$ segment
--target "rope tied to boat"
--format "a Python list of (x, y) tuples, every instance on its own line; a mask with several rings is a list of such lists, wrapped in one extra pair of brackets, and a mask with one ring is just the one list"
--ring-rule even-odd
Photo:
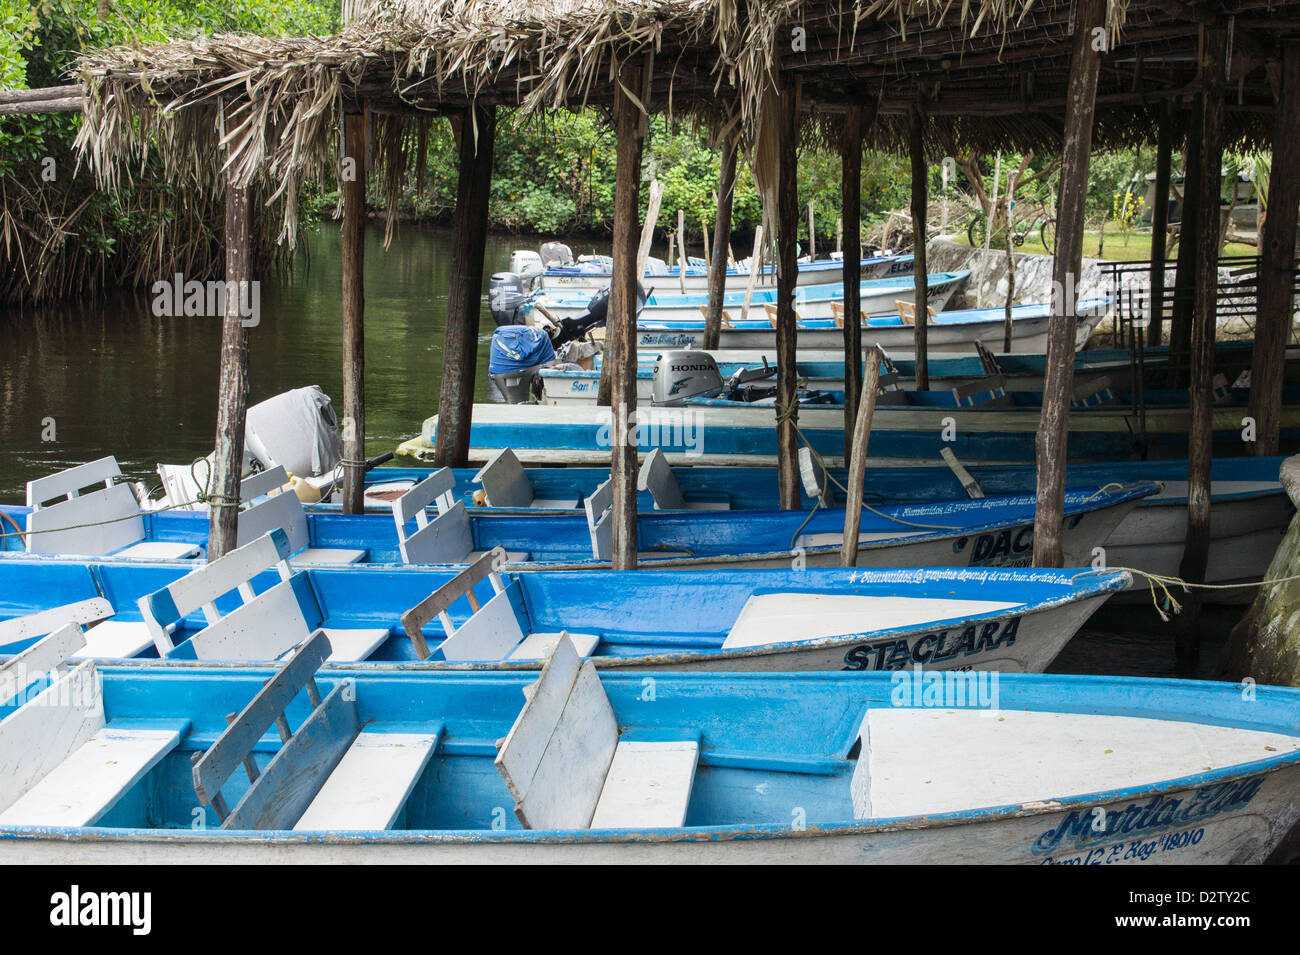
[(1162, 575), (1131, 567), (1120, 566), (1116, 567), (1090, 568), (1071, 577), (1072, 583), (1080, 577), (1089, 574), (1121, 571), (1145, 578), (1151, 594), (1154, 607), (1162, 620), (1167, 623), (1172, 619), (1165, 611), (1157, 597), (1157, 586), (1163, 595), (1165, 604), (1174, 616), (1182, 612), (1182, 604), (1174, 597), (1169, 588), (1172, 586), (1181, 587), (1189, 593), (1192, 589), (1213, 590), (1233, 590), (1241, 588), (1255, 588), (1291, 582), (1300, 580), (1300, 574), (1276, 578), (1266, 578), (1256, 581), (1245, 581), (1228, 584), (1199, 583), (1187, 581), (1175, 575)]
[[(829, 484), (837, 487), (848, 499), (848, 490), (843, 484), (834, 478), (822, 455), (815, 449), (799, 427), (792, 407), (784, 410), (778, 402), (777, 407), (777, 425), (787, 420), (792, 424), (797, 438), (809, 452), (812, 458), (821, 469), (823, 478), (823, 486)], [(911, 521), (882, 511), (863, 500), (863, 508), (887, 520), (903, 525), (928, 530), (946, 530), (959, 531), (965, 528), (961, 526), (928, 524)], [(791, 538), (790, 547), (793, 550), (800, 535), (822, 504), (820, 495), (805, 519), (796, 530)]]

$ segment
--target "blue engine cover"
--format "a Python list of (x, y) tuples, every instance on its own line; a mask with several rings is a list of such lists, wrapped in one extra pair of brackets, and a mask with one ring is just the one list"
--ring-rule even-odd
[(498, 327), (494, 332), (490, 350), (489, 373), (500, 374), (514, 372), (550, 361), (555, 358), (555, 352), (549, 337), (544, 331), (530, 326), (514, 325)]

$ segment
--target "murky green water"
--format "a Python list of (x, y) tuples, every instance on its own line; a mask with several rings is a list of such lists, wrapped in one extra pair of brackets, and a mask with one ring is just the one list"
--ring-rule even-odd
[[(151, 315), (149, 296), (118, 296), (103, 303), (70, 303), (38, 313), (0, 313), (0, 499), (21, 501), (26, 481), (69, 465), (113, 453), (126, 473), (154, 482), (157, 462), (186, 463), (211, 451), (214, 439), (221, 322), (208, 318), (161, 318)], [(400, 227), (388, 251), (383, 249), (381, 227), (368, 231), (365, 258), (366, 446), (369, 457), (392, 449), (399, 441), (418, 432), (422, 420), (436, 410), (440, 379), (448, 274), (453, 242), (449, 230), (408, 225)], [(263, 282), (260, 323), (250, 334), (251, 403), (299, 386), (319, 384), (342, 411), (340, 233), (337, 223), (324, 222), (314, 231), (292, 276)], [(505, 270), (513, 248), (537, 246), (532, 237), (488, 236), (486, 273)], [(484, 307), (476, 399), (486, 398), (487, 343), (493, 326)]]

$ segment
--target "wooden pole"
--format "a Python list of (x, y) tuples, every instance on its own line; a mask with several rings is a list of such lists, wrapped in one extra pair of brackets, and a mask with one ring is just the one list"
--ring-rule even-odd
[(1103, 28), (1107, 0), (1078, 0), (1064, 126), (1065, 135), (1062, 150), (1061, 187), (1057, 216), (1057, 239), (1053, 262), (1052, 312), (1049, 323), (1041, 425), (1036, 438), (1037, 486), (1034, 538), (1034, 567), (1059, 567), (1063, 564), (1062, 533), (1064, 517), (1064, 492), (1067, 458), (1069, 400), (1072, 393), (1077, 323), (1077, 285), (1081, 267), (1088, 174), (1101, 53), (1094, 48), (1094, 31)]
[(685, 230), (685, 217), (684, 210), (678, 208), (677, 213), (678, 257), (678, 266), (680, 290), (683, 295), (686, 291), (687, 252)]
[(778, 179), (777, 240), (778, 250), (776, 347), (778, 368), (777, 421), (779, 496), (781, 509), (798, 509), (803, 505), (797, 459), (797, 318), (794, 305), (797, 270), (796, 238), (798, 225), (796, 157), (796, 130), (797, 96), (793, 89), (784, 89), (778, 99), (780, 111), (778, 141), (779, 165)]
[(635, 569), (637, 562), (637, 444), (635, 436), (637, 364), (635, 336), (637, 225), (644, 131), (641, 112), (625, 92), (642, 88), (642, 67), (638, 61), (623, 63), (614, 101), (616, 133), (616, 171), (612, 257), (613, 265), (610, 290), (605, 361), (610, 366), (612, 431), (611, 450), (613, 569)]
[(753, 251), (750, 258), (750, 265), (746, 285), (746, 290), (741, 311), (741, 319), (747, 318), (760, 268), (760, 251), (763, 246), (764, 228), (760, 223), (755, 230)]
[(879, 389), (880, 351), (874, 346), (869, 348), (865, 357), (865, 370), (863, 386), (863, 396), (853, 428), (852, 449), (849, 459), (845, 522), (840, 565), (847, 567), (856, 566), (858, 553), (861, 513), (863, 501), (867, 453), (871, 423)]
[(1260, 237), (1260, 264), (1258, 276), (1256, 331), (1253, 351), (1249, 410), (1256, 427), (1256, 440), (1250, 449), (1257, 455), (1278, 454), (1285, 352), (1293, 321), (1297, 207), (1300, 203), (1300, 140), (1296, 137), (1300, 124), (1300, 43), (1290, 42), (1283, 46), (1280, 97), (1274, 124), (1272, 162), (1269, 179), (1267, 212)]
[(809, 200), (807, 207), (809, 235), (809, 246), (808, 257), (810, 263), (816, 260), (815, 245), (815, 209), (813, 200)]
[(1197, 226), (1199, 219), (1197, 190), (1194, 185), (1199, 179), (1203, 160), (1201, 150), (1201, 132), (1202, 104), (1198, 95), (1190, 112), (1184, 160), (1183, 205), (1182, 209), (1170, 330), (1170, 386), (1175, 387), (1186, 387), (1188, 383), (1188, 365), (1195, 293), (1195, 266), (1200, 239)]
[(481, 303), (497, 110), (492, 106), (475, 105), (466, 111), (460, 137), (457, 202), (453, 222), (453, 243), (448, 288), (445, 339), (434, 460), (436, 466), (464, 467), (468, 464), (478, 352)]
[(916, 388), (923, 391), (929, 389), (928, 363), (928, 281), (926, 247), (926, 223), (928, 199), (928, 167), (924, 151), (922, 110), (919, 102), (910, 112), (909, 139), (911, 166), (911, 204), (914, 269), (915, 310), (914, 339)]
[(846, 456), (850, 454), (862, 384), (861, 300), (860, 296), (861, 268), (861, 250), (860, 227), (861, 203), (860, 189), (863, 129), (863, 106), (851, 103), (845, 112), (841, 150), (842, 179), (841, 184), (843, 234), (844, 344), (845, 418)]
[(1160, 344), (1163, 332), (1164, 288), (1166, 269), (1168, 218), (1172, 154), (1172, 111), (1167, 100), (1161, 111), (1157, 145), (1155, 193), (1155, 199), (1152, 211), (1152, 229), (1149, 307), (1148, 346), (1156, 346)]
[(653, 240), (654, 230), (656, 226), (663, 195), (663, 184), (655, 178), (650, 183), (646, 216), (643, 226), (637, 252), (636, 276), (639, 282), (645, 275), (646, 265)]
[(365, 113), (346, 113), (344, 120), (344, 157), (354, 163), (351, 178), (345, 178), (342, 184), (342, 202), (343, 206), (341, 268), (342, 278), (343, 451), (343, 512), (349, 514), (361, 513), (364, 509), (365, 417), (364, 374), (364, 245), (367, 123)]
[(1007, 229), (1006, 256), (1008, 288), (1004, 305), (1004, 331), (1003, 352), (1010, 355), (1012, 348), (1013, 324), (1013, 312), (1015, 291), (1016, 273), (1010, 225), (1017, 177), (1017, 173), (1009, 169), (1006, 184), (1006, 195), (1005, 200)]
[(719, 347), (722, 314), (725, 292), (728, 251), (727, 237), (730, 235), (736, 176), (738, 147), (735, 135), (730, 133), (723, 139), (719, 173), (719, 187), (712, 256), (708, 282), (708, 299), (704, 340), (704, 349), (713, 351)]
[(234, 549), (237, 541), (238, 511), (244, 456), (246, 414), (248, 403), (248, 328), (240, 311), (240, 292), (251, 279), (249, 267), (250, 205), (248, 189), (227, 185), (225, 201), (225, 230), (226, 282), (219, 375), (218, 405), (214, 459), (208, 488), (210, 516), (208, 559), (213, 561)]
[[(1190, 425), (1188, 451), (1188, 525), (1179, 576), (1189, 583), (1205, 582), (1210, 547), (1211, 473), (1213, 430), (1213, 405), (1214, 345), (1216, 328), (1220, 215), (1222, 137), (1227, 29), (1218, 25), (1204, 28), (1201, 49), (1201, 169), (1196, 183), (1198, 215), (1196, 228), (1199, 238), (1196, 260), (1195, 302), (1190, 348)], [(1199, 634), (1197, 627), (1202, 592), (1193, 588), (1187, 595), (1175, 638), (1175, 657), (1179, 672), (1186, 677), (1195, 674), (1199, 656)]]

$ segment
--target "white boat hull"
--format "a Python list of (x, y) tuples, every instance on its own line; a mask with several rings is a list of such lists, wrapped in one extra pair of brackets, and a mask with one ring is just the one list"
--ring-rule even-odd
[[(572, 275), (552, 275), (544, 273), (540, 280), (542, 289), (570, 290), (579, 289), (597, 290), (610, 284), (610, 276), (605, 273), (596, 273)], [(902, 257), (862, 260), (861, 278), (866, 280), (913, 273), (912, 257)], [(819, 270), (798, 269), (796, 286), (842, 282), (843, 268), (826, 268), (827, 263), (819, 260)], [(665, 275), (645, 275), (641, 283), (647, 287), (653, 286), (663, 291), (681, 290), (682, 284), (676, 273)], [(684, 289), (688, 292), (706, 292), (708, 288), (708, 274), (687, 272)], [(724, 291), (743, 293), (748, 285), (749, 273), (728, 273)], [(771, 288), (775, 286), (775, 272), (767, 270), (756, 279), (755, 288)]]
[[(1150, 787), (1135, 797), (1072, 801), (1067, 805), (1049, 801), (958, 819), (915, 817), (893, 821), (829, 825), (803, 824), (790, 806), (791, 824), (636, 832), (624, 830), (562, 833), (421, 831), (367, 834), (266, 832), (245, 833), (193, 830), (14, 830), (0, 836), (0, 861), (10, 864), (165, 864), (186, 865), (311, 863), (341, 865), (378, 864), (906, 864), (1135, 864), (1260, 864), (1297, 821), (1294, 793), (1300, 786), (1300, 766), (1290, 764), (1253, 774), (1242, 772), (1206, 783)], [(1114, 832), (1094, 831), (1095, 819), (1115, 820)], [(494, 807), (484, 807), (483, 827), (490, 826)]]

